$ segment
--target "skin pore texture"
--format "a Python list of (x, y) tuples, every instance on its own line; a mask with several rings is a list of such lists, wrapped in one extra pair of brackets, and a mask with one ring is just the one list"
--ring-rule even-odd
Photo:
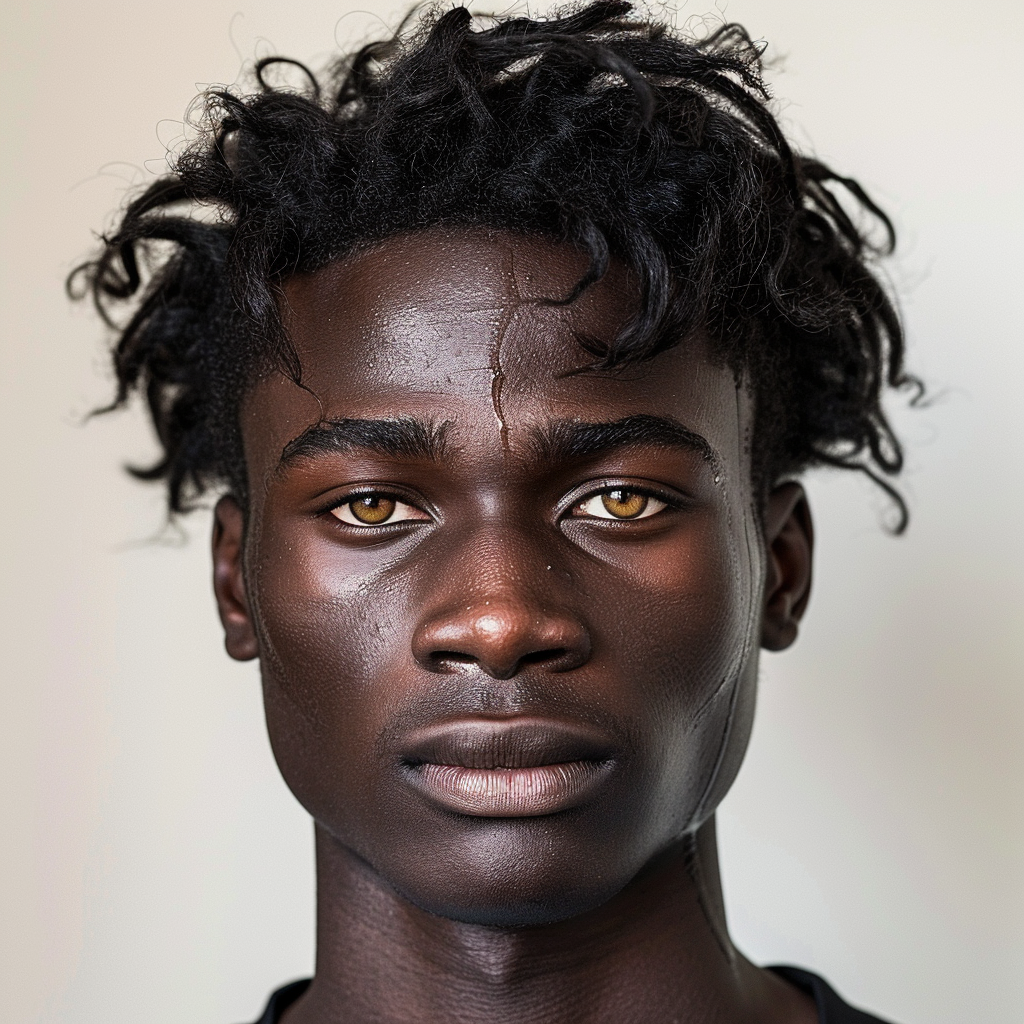
[(218, 504), (214, 538), (215, 586), (230, 655), (260, 659), (269, 734), (284, 779), (315, 821), (318, 876), (318, 948), (315, 980), (285, 1016), (286, 1024), (534, 1024), (660, 1024), (669, 1021), (807, 1024), (817, 1019), (809, 997), (743, 958), (729, 941), (720, 890), (712, 815), (739, 768), (752, 724), (759, 646), (780, 649), (792, 642), (809, 593), (812, 532), (803, 490), (783, 483), (760, 509), (750, 483), (751, 398), (697, 337), (634, 367), (595, 372), (580, 339), (612, 339), (636, 302), (628, 273), (619, 265), (571, 304), (558, 304), (586, 268), (582, 256), (556, 243), (498, 232), (437, 230), (394, 238), (284, 286), (282, 314), (303, 369), (301, 386), (276, 373), (258, 382), (243, 402), (242, 429), (251, 492), (247, 511), (228, 496)]

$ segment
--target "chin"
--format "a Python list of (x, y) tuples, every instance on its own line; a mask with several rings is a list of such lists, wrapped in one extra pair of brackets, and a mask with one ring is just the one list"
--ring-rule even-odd
[(632, 880), (648, 858), (639, 851), (627, 849), (611, 839), (572, 842), (560, 836), (551, 819), (540, 818), (523, 821), (490, 821), (473, 829), (474, 834), (432, 850), (428, 872), (403, 870), (407, 865), (388, 865), (382, 873), (401, 895), (422, 910), (458, 922), (503, 928), (511, 928), (550, 924), (582, 915), (606, 903)]

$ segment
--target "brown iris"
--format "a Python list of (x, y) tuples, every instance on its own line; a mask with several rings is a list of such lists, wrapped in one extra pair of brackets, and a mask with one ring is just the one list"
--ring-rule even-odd
[(396, 506), (396, 500), (384, 496), (371, 494), (356, 499), (349, 503), (353, 517), (359, 521), (368, 525), (376, 525), (386, 522), (394, 513)]
[(602, 494), (601, 499), (604, 507), (610, 515), (620, 519), (628, 519), (635, 518), (643, 513), (647, 507), (649, 502), (648, 496), (638, 492), (624, 489), (616, 489)]

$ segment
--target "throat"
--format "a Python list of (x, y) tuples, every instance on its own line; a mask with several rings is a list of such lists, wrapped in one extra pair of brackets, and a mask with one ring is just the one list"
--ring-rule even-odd
[(737, 955), (728, 940), (723, 921), (713, 920), (721, 896), (707, 891), (709, 876), (717, 886), (717, 862), (704, 863), (708, 841), (678, 844), (650, 862), (619, 894), (590, 912), (551, 924), (507, 929), (455, 921), (421, 910), (390, 887), (367, 862), (318, 829), (318, 945), (316, 978), (305, 996), (288, 1011), (284, 1024), (437, 1024), (625, 1024), (628, 1020), (656, 1024), (677, 1020), (764, 1022), (787, 1019), (759, 1012), (762, 972)]

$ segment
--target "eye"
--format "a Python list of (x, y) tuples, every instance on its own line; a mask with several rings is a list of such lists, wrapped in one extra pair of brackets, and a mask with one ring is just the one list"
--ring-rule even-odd
[(653, 496), (640, 491), (624, 488), (615, 488), (589, 497), (575, 506), (573, 510), (574, 515), (611, 520), (634, 520), (647, 518), (658, 513), (667, 507), (667, 503)]
[(420, 510), (389, 495), (377, 493), (365, 493), (331, 509), (331, 513), (344, 524), (360, 527), (372, 527), (408, 521), (429, 521), (430, 517)]

